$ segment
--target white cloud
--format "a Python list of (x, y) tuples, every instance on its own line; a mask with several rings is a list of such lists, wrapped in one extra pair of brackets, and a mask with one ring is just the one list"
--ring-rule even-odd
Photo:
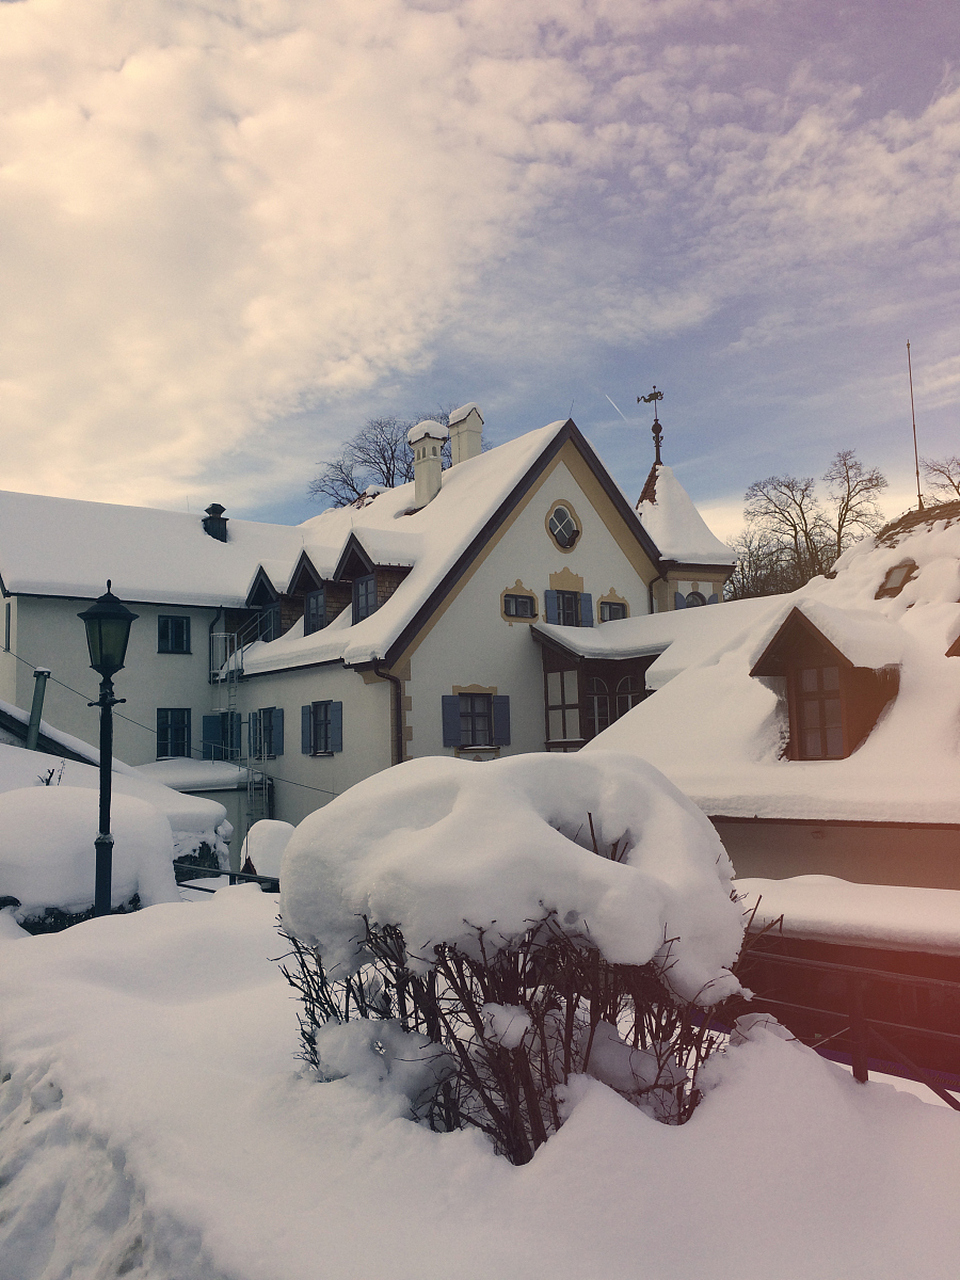
[[(297, 412), (322, 404), (332, 431), (342, 426), (335, 407), (426, 370), (439, 347), (501, 362), (504, 379), (536, 376), (550, 360), (583, 368), (607, 351), (698, 330), (731, 303), (750, 298), (744, 341), (775, 346), (853, 308), (864, 316), (892, 303), (863, 284), (895, 258), (932, 290), (939, 264), (956, 251), (960, 90), (948, 83), (918, 116), (866, 113), (860, 86), (831, 69), (769, 49), (753, 25), (776, 14), (776, 4), (595, 0), (410, 0), (286, 0), (196, 3), (28, 0), (0, 7), (0, 264), (6, 284), (0, 339), (4, 486), (130, 501), (176, 501), (217, 472), (280, 488), (299, 474)], [(935, 351), (930, 395), (956, 397), (956, 363), (947, 349)]]

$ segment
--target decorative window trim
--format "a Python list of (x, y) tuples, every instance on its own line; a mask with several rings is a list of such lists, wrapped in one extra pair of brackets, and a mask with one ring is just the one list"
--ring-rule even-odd
[[(534, 623), (539, 617), (539, 604), (536, 594), (522, 584), (521, 580), (517, 579), (514, 586), (501, 593), (500, 602), (501, 617), (511, 625), (515, 622)], [(522, 606), (520, 602), (528, 602), (529, 613), (511, 612), (511, 608), (515, 609)]]
[[(620, 620), (630, 617), (630, 608), (629, 603), (611, 588), (609, 592), (597, 601), (597, 621), (601, 624), (609, 621)], [(614, 616), (609, 615), (613, 612)]]
[[(500, 747), (510, 746), (510, 696), (497, 694), (496, 688), (475, 686), (454, 687), (452, 693), (441, 697), (442, 738), (443, 746), (473, 756), (476, 752), (497, 754)], [(470, 732), (479, 725), (482, 730), (479, 735)], [(481, 741), (467, 741), (472, 736), (479, 736)]]
[[(544, 526), (552, 545), (563, 554), (571, 554), (579, 545), (583, 532), (583, 523), (571, 502), (565, 499), (557, 499), (550, 507), (545, 517)], [(554, 519), (555, 514), (559, 509), (563, 509), (576, 530), (570, 543), (566, 545), (561, 542), (551, 526)]]

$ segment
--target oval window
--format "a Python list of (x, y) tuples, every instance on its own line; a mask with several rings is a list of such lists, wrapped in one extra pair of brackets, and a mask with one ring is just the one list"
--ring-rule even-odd
[(580, 533), (576, 523), (567, 508), (563, 506), (557, 506), (552, 513), (549, 520), (549, 530), (556, 541), (561, 548), (568, 549), (573, 546)]

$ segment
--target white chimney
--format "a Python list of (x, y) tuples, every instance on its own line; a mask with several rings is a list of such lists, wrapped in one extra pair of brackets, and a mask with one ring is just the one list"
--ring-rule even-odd
[(479, 456), (482, 450), (482, 432), (483, 420), (477, 405), (471, 402), (454, 411), (449, 418), (449, 431), (451, 442), (451, 464), (455, 465), (470, 458)]
[(441, 449), (449, 434), (447, 428), (432, 420), (425, 420), (408, 431), (408, 442), (414, 453), (415, 506), (418, 510), (430, 503), (440, 490), (442, 472)]

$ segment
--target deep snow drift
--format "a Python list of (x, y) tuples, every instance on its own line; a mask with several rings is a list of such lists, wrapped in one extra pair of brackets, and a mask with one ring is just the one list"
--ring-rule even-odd
[(202, 904), (163, 904), (129, 916), (93, 920), (54, 936), (0, 940), (0, 1057), (0, 1151), (4, 1217), (0, 1223), (0, 1280), (99, 1280), (115, 1274), (154, 1280), (343, 1280), (388, 1275), (394, 1280), (479, 1280), (518, 1275), (534, 1280), (692, 1280), (954, 1280), (960, 1247), (956, 1190), (960, 1176), (960, 1116), (880, 1085), (861, 1085), (811, 1051), (761, 1031), (708, 1068), (709, 1093), (683, 1128), (661, 1126), (597, 1081), (578, 1079), (569, 1090), (567, 1123), (526, 1166), (513, 1168), (474, 1133), (435, 1134), (404, 1119), (395, 1094), (343, 1080), (319, 1085), (297, 1075), (295, 1009), (277, 966), (276, 900), (249, 886), (224, 889)]
[(325, 967), (348, 971), (357, 964), (358, 920), (401, 926), (413, 963), (429, 964), (434, 944), (445, 941), (470, 952), (483, 929), (487, 948), (503, 946), (552, 911), (560, 925), (590, 936), (610, 963), (639, 965), (669, 953), (668, 983), (682, 999), (710, 1005), (739, 989), (728, 968), (735, 961), (742, 935), (742, 912), (731, 898), (732, 867), (710, 822), (654, 768), (635, 757), (609, 752), (591, 756), (542, 753), (509, 757), (483, 764), (441, 757), (413, 760), (365, 780), (304, 820), (286, 845), (281, 874), (283, 920), (288, 930), (323, 953)]

